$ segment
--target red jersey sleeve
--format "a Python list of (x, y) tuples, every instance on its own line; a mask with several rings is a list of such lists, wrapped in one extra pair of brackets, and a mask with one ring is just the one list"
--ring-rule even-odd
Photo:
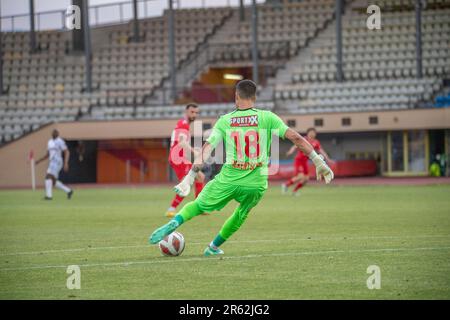
[(311, 143), (312, 146), (316, 152), (320, 150), (321, 148), (320, 142), (317, 140), (313, 140)]
[[(316, 152), (318, 152), (321, 148), (320, 142), (317, 140), (316, 139), (312, 140), (311, 140), (307, 138), (307, 140), (311, 145)], [(308, 160), (308, 156), (303, 153), (302, 151), (298, 150), (296, 157), (299, 160), (306, 161)]]

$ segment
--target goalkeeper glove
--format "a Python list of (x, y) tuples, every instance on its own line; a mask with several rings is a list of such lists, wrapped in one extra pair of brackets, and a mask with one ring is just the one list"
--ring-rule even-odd
[(316, 168), (316, 172), (317, 180), (321, 180), (322, 176), (327, 184), (331, 182), (331, 181), (334, 177), (334, 173), (333, 172), (325, 162), (322, 155), (318, 155), (314, 150), (310, 153), (309, 157), (312, 161), (314, 164)]
[(188, 196), (190, 192), (192, 184), (194, 183), (197, 173), (195, 172), (191, 169), (189, 172), (183, 179), (179, 184), (174, 187), (174, 190), (179, 196), (184, 197)]

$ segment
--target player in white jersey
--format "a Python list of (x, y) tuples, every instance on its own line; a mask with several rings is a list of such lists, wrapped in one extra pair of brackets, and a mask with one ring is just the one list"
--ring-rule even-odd
[[(52, 200), (52, 190), (53, 186), (64, 191), (67, 195), (68, 199), (72, 198), (73, 191), (68, 187), (58, 180), (59, 173), (63, 168), (66, 173), (69, 168), (69, 164), (68, 164), (70, 153), (68, 149), (64, 140), (59, 137), (59, 132), (55, 129), (52, 133), (52, 138), (48, 141), (47, 148), (47, 154), (43, 157), (35, 162), (37, 164), (48, 158), (49, 160), (49, 165), (45, 179), (45, 187), (46, 193), (45, 200)], [(64, 153), (64, 159), (62, 158)]]

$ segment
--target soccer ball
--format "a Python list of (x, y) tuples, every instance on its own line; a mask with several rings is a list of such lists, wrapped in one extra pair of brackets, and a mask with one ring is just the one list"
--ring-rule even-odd
[(162, 254), (166, 256), (180, 256), (183, 251), (185, 247), (185, 241), (183, 235), (180, 233), (175, 231), (169, 235), (159, 242), (159, 247)]

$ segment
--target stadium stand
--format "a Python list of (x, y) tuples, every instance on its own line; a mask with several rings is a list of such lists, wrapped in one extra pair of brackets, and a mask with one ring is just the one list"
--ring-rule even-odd
[(440, 95), (436, 97), (435, 102), (435, 107), (450, 107), (450, 93), (445, 94), (447, 95)]
[[(136, 119), (165, 119), (169, 118), (178, 119), (183, 116), (183, 113), (185, 109), (185, 105), (166, 106), (162, 105), (160, 106), (155, 106), (149, 107), (145, 106), (129, 107), (101, 107), (93, 109), (92, 114), (92, 119), (113, 120)], [(213, 103), (209, 104), (201, 104), (201, 117), (217, 117), (225, 113), (232, 111), (234, 107), (234, 103)], [(268, 110), (272, 110), (274, 106), (273, 102), (267, 101), (258, 105), (260, 109)]]
[(69, 57), (65, 55), (70, 49), (68, 43), (67, 33), (54, 31), (37, 32), (37, 52), (31, 54), (29, 43), (29, 32), (2, 33), (4, 85), (7, 93), (0, 97), (1, 120), (0, 124), (2, 141), (6, 142), (16, 138), (29, 131), (33, 130), (46, 123), (54, 121), (62, 121), (75, 120), (80, 112), (87, 112), (93, 97), (82, 93), (84, 74), (84, 69), (79, 57)]
[[(94, 81), (100, 83), (101, 91), (108, 91), (107, 98), (101, 99), (99, 105), (138, 105), (144, 103), (144, 99), (155, 87), (160, 85), (163, 79), (168, 78), (170, 69), (169, 62), (168, 26), (168, 16), (167, 11), (163, 17), (148, 19), (140, 21), (141, 27), (140, 42), (133, 42), (134, 37), (131, 24), (124, 26), (120, 30), (109, 33), (110, 43), (99, 50), (93, 61), (93, 73)], [(182, 63), (190, 54), (194, 54), (197, 46), (204, 42), (231, 15), (231, 10), (227, 8), (210, 8), (206, 9), (175, 10), (175, 28), (176, 64)]]
[[(2, 42), (4, 57), (4, 83), (8, 93), (0, 97), (0, 133), (2, 143), (10, 141), (47, 123), (89, 118), (90, 111), (93, 106), (142, 105), (144, 97), (168, 75), (169, 66), (168, 55), (167, 30), (168, 19), (166, 11), (162, 17), (141, 20), (141, 42), (132, 42), (131, 24), (122, 24), (109, 33), (109, 42), (102, 46), (94, 47), (93, 60), (93, 80), (96, 90), (90, 94), (84, 91), (84, 63), (83, 56), (71, 54), (69, 32), (55, 31), (37, 32), (38, 51), (34, 53), (30, 52), (29, 32), (4, 33)], [(179, 10), (175, 12), (177, 64), (181, 62), (189, 55), (193, 53), (198, 45), (230, 15), (230, 10), (226, 8), (209, 8)], [(126, 111), (122, 117), (128, 117)], [(121, 107), (110, 110), (121, 110)]]
[[(261, 34), (259, 51), (260, 59), (267, 60), (284, 60), (306, 46), (309, 41), (333, 19), (334, 1), (330, 0), (322, 0), (323, 5), (319, 7), (316, 6), (317, 1), (307, 0), (293, 3), (288, 8), (264, 5), (259, 7)], [(225, 9), (226, 14), (216, 32), (207, 35), (204, 42), (210, 51), (207, 55), (211, 58), (204, 65), (205, 70), (213, 63), (229, 64), (251, 60), (251, 34), (249, 18), (242, 22), (238, 18), (238, 9)], [(130, 119), (134, 117), (143, 118), (150, 116), (154, 118), (175, 117), (181, 116), (181, 111), (176, 108), (164, 112), (159, 111), (162, 104), (161, 99), (156, 101), (155, 105), (146, 103), (146, 97), (151, 96), (144, 88), (137, 96), (129, 90), (124, 90), (125, 100), (119, 90), (114, 90), (113, 95), (121, 97), (111, 100), (111, 94), (98, 105), (92, 108), (92, 113), (87, 116), (96, 119)], [(140, 44), (129, 43), (132, 36), (132, 31), (121, 31), (113, 35), (113, 39), (124, 44), (129, 53), (138, 48)], [(201, 66), (190, 78), (183, 75), (184, 70), (179, 67), (177, 77), (183, 85), (189, 85), (201, 71)], [(210, 105), (206, 105), (203, 109), (207, 114), (216, 115), (230, 110), (227, 104), (223, 104), (224, 108), (212, 109), (214, 111), (206, 111)], [(205, 12), (205, 19), (219, 20), (215, 16)], [(177, 59), (179, 66), (185, 62), (187, 57)], [(158, 24), (158, 19), (150, 19), (147, 24)], [(167, 81), (168, 77), (168, 68), (161, 78)], [(204, 11), (215, 12), (213, 9), (197, 9), (198, 13)], [(158, 88), (164, 90), (166, 95), (168, 90), (163, 88), (165, 83), (161, 83)], [(105, 50), (108, 53), (118, 48), (116, 46)], [(261, 106), (274, 106), (270, 101)], [(200, 50), (195, 50), (194, 54), (201, 55)], [(225, 8), (220, 8), (217, 12), (222, 12)], [(245, 15), (250, 16), (249, 8)], [(135, 77), (135, 71), (129, 77)], [(158, 29), (154, 26), (149, 30)], [(142, 113), (138, 110), (147, 110)], [(144, 61), (144, 66), (149, 63)], [(194, 64), (200, 64), (196, 60)], [(154, 45), (155, 41), (149, 44)], [(164, 56), (168, 56), (167, 51)], [(194, 28), (185, 28), (190, 30)], [(156, 66), (162, 65), (157, 63)]]
[(342, 18), (343, 24), (343, 71), (345, 82), (340, 83), (336, 81), (336, 47), (335, 26), (331, 25), (313, 40), (308, 48), (287, 64), (285, 69), (280, 71), (273, 83), (276, 84), (275, 97), (278, 107), (293, 113), (382, 110), (416, 108), (420, 102), (432, 100), (435, 93), (441, 89), (444, 76), (450, 74), (450, 1), (429, 1), (422, 17), (423, 65), (424, 79), (416, 79), (415, 50), (415, 15), (410, 1), (382, 1), (378, 4), (382, 11), (382, 32), (373, 31), (373, 35), (368, 38), (366, 25), (368, 1), (355, 1), (347, 9)]
[[(311, 39), (333, 19), (333, 0), (322, 0), (323, 6), (318, 8), (312, 0), (290, 4), (289, 8), (284, 7), (260, 6), (260, 25), (265, 30), (261, 31), (260, 59), (271, 59), (282, 60), (298, 52), (298, 50), (306, 46), (307, 42)], [(209, 54), (211, 58), (210, 63), (229, 63), (247, 61), (251, 60), (250, 24), (249, 19), (241, 22), (238, 18), (238, 9), (228, 9), (226, 17), (215, 34), (205, 38), (207, 44), (211, 50)], [(134, 100), (130, 91), (126, 91), (128, 102), (121, 98), (111, 102), (111, 99), (104, 99), (100, 105), (92, 108), (92, 118), (99, 119), (128, 119), (134, 116), (141, 118), (145, 115), (152, 115), (152, 117), (160, 118), (166, 115), (180, 116), (181, 112), (170, 111), (163, 113), (156, 111), (160, 109), (145, 104), (145, 90), (141, 90), (141, 98)], [(129, 41), (132, 37), (131, 30), (126, 34), (122, 30), (119, 37), (116, 33), (113, 38), (128, 45), (126, 50), (133, 50), (132, 46), (137, 46)], [(183, 70), (178, 70), (182, 82), (188, 82), (195, 79), (192, 77), (185, 81), (182, 74)], [(156, 24), (159, 19), (151, 19), (147, 24)], [(213, 16), (207, 14), (209, 19), (218, 20)], [(111, 52), (113, 48), (107, 48), (105, 52)], [(129, 106), (131, 105), (137, 106), (134, 111)], [(148, 111), (140, 114), (137, 110), (144, 110)], [(225, 103), (224, 108), (216, 110), (228, 110)], [(167, 79), (168, 71), (163, 77)], [(137, 73), (131, 73), (132, 78)], [(161, 106), (161, 101), (155, 104)], [(111, 104), (117, 106), (112, 109)], [(224, 11), (222, 7), (218, 12)], [(208, 63), (204, 66), (207, 70)], [(114, 91), (115, 95), (121, 94)], [(247, 17), (251, 13), (247, 11)], [(108, 111), (105, 106), (109, 106)]]
[[(406, 109), (420, 107), (424, 101), (437, 106), (448, 105), (448, 97), (437, 97), (442, 91), (443, 79), (450, 75), (450, 0), (428, 0), (422, 19), (423, 62), (424, 78), (415, 78), (415, 24), (414, 8), (409, 0), (378, 1), (383, 13), (382, 27), (385, 32), (374, 31), (368, 38), (366, 25), (368, 0), (348, 1), (343, 19), (343, 69), (345, 81), (339, 84), (336, 79), (334, 0), (303, 0), (289, 3), (282, 6), (268, 3), (259, 6), (259, 55), (262, 60), (276, 60), (283, 66), (261, 91), (261, 96), (269, 98), (260, 107), (294, 114), (303, 113)], [(166, 105), (154, 97), (166, 88), (169, 77), (168, 15), (165, 11), (162, 17), (140, 20), (140, 41), (134, 42), (132, 23), (115, 25), (109, 28), (93, 28), (93, 37), (103, 38), (93, 46), (93, 81), (95, 90), (89, 94), (84, 87), (84, 57), (72, 53), (69, 31), (45, 31), (37, 33), (38, 51), (30, 54), (28, 32), (3, 33), (4, 82), (7, 93), (0, 97), (0, 143), (8, 142), (47, 123), (57, 121), (173, 118), (181, 116), (182, 105)], [(181, 9), (175, 11), (176, 59), (178, 78), (187, 87), (213, 63), (229, 64), (251, 60), (251, 31), (249, 19), (239, 22), (239, 8), (203, 8), (199, 9)], [(203, 115), (215, 117), (233, 107), (226, 103), (204, 104)], [(184, 67), (199, 62), (194, 59), (204, 54), (205, 47), (214, 48), (211, 57), (189, 74)], [(248, 7), (245, 15), (251, 16)]]
[[(326, 24), (332, 20), (334, 9), (334, 1), (330, 0), (320, 0), (321, 6), (317, 5), (318, 1), (309, 1), (294, 2), (287, 6), (274, 6), (270, 5), (260, 6), (258, 11), (259, 19), (258, 41), (260, 42), (260, 58), (264, 59), (275, 57), (279, 58), (288, 57), (297, 53), (299, 49), (305, 47), (308, 41), (314, 37)], [(217, 40), (221, 43), (226, 41), (227, 45), (223, 50), (216, 52), (215, 56), (216, 60), (228, 61), (245, 60), (251, 60), (251, 27), (250, 18), (243, 21), (239, 21), (221, 38)], [(288, 48), (287, 52), (283, 50), (286, 43)], [(286, 52), (284, 57), (280, 53)], [(247, 11), (247, 17), (251, 13)]]

